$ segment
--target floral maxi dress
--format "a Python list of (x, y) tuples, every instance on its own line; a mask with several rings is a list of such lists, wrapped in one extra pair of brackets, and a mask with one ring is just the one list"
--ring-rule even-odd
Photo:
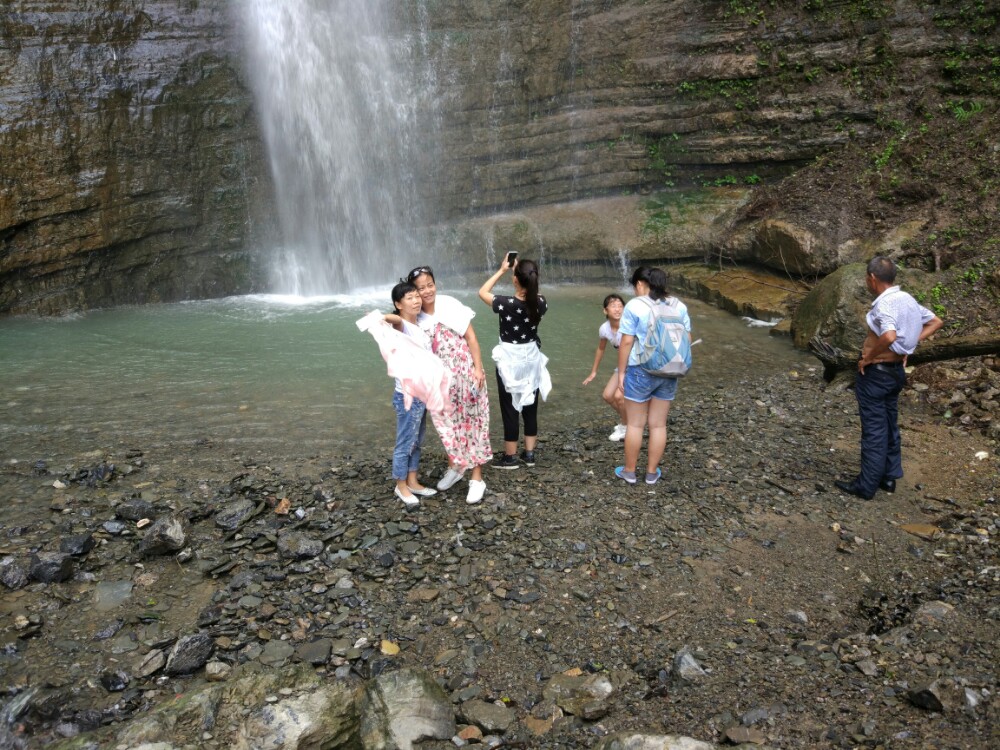
[(433, 423), (454, 468), (458, 471), (488, 463), (492, 458), (489, 436), (489, 401), (486, 387), (479, 391), (474, 384), (474, 360), (465, 338), (440, 323), (435, 323), (431, 347), (453, 375), (444, 411), (431, 413)]

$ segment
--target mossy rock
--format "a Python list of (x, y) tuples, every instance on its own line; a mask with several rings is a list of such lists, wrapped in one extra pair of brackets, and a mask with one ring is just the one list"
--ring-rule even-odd
[[(873, 300), (865, 285), (866, 263), (853, 263), (841, 267), (820, 281), (806, 296), (796, 310), (792, 320), (791, 331), (795, 347), (806, 349), (810, 340), (815, 336), (844, 351), (859, 352), (867, 331), (865, 318)], [(907, 269), (898, 269), (896, 282), (905, 290), (913, 293), (926, 292), (933, 278), (923, 272)]]

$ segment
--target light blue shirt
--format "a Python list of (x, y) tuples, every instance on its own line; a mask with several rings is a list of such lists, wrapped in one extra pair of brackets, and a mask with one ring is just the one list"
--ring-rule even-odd
[(900, 355), (909, 355), (916, 349), (923, 326), (935, 318), (934, 313), (922, 306), (909, 294), (900, 290), (899, 285), (888, 288), (874, 300), (866, 317), (867, 324), (876, 336), (880, 337), (887, 331), (895, 331), (896, 339), (890, 346), (890, 350)]
[(668, 297), (663, 300), (656, 301), (647, 296), (632, 298), (625, 306), (619, 328), (620, 334), (635, 336), (635, 341), (629, 356), (628, 366), (639, 365), (639, 357), (645, 343), (645, 339), (651, 312), (650, 304), (665, 304), (674, 303), (678, 306), (685, 329), (689, 332), (691, 331), (691, 323), (688, 311), (685, 305), (674, 297)]

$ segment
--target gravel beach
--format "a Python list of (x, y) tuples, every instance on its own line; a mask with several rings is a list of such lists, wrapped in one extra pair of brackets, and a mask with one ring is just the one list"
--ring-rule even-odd
[[(837, 493), (832, 480), (856, 472), (859, 431), (853, 392), (810, 371), (747, 377), (692, 401), (682, 385), (672, 413), (661, 482), (629, 486), (612, 476), (623, 448), (607, 439), (613, 419), (595, 391), (573, 424), (547, 425), (543, 408), (537, 466), (485, 473), (488, 490), (483, 505), (466, 506), (464, 481), (409, 511), (391, 495), (389, 431), (350, 455), (249, 456), (203, 441), (154, 454), (135, 444), (106, 455), (80, 455), (72, 466), (9, 464), (0, 471), (6, 518), (2, 526), (3, 635), (4, 747), (37, 747), (131, 720), (211, 679), (231, 679), (242, 670), (306, 664), (325, 680), (363, 680), (403, 666), (429, 670), (448, 694), (470, 741), (521, 747), (591, 747), (610, 732), (629, 731), (685, 735), (709, 742), (749, 742), (778, 747), (988, 748), (1000, 743), (997, 654), (1000, 584), (997, 445), (979, 429), (941, 419), (936, 387), (905, 390), (901, 410), (906, 475), (895, 492), (867, 502)], [(548, 690), (558, 678), (603, 674), (612, 690), (588, 710), (567, 708)], [(236, 727), (220, 724), (208, 732), (178, 733), (178, 746), (227, 747)], [(444, 453), (429, 429), (422, 467), (429, 484), (444, 472)], [(504, 708), (510, 721), (492, 729), (469, 708), (481, 704)], [(455, 747), (445, 740), (420, 747)]]

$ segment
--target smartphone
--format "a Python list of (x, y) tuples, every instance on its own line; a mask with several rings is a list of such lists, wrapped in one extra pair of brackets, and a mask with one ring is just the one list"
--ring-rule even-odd
[(518, 251), (509, 251), (507, 255), (506, 261), (508, 266), (513, 266), (515, 263), (518, 255)]

